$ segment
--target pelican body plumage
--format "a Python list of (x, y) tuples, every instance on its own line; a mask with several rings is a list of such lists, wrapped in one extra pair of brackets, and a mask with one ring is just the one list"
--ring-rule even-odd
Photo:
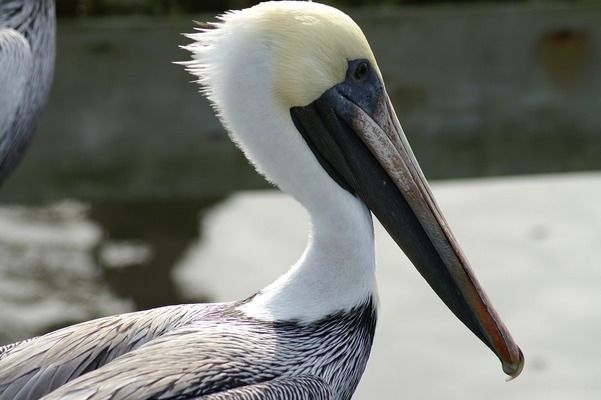
[(55, 35), (56, 25), (54, 0), (0, 0), (0, 184), (4, 181), (22, 158), (36, 128), (39, 117), (46, 104), (53, 77), (55, 54)]
[(187, 48), (194, 58), (184, 64), (199, 82), (230, 135), (260, 173), (306, 207), (311, 219), (311, 235), (303, 255), (282, 277), (247, 299), (229, 303), (176, 305), (88, 321), (0, 349), (0, 400), (55, 399), (350, 400), (366, 365), (373, 342), (377, 311), (372, 212), (450, 310), (498, 356), (505, 373), (515, 378), (525, 363), (521, 352), (484, 293), (437, 206), (403, 132), (387, 94), (376, 60), (362, 31), (349, 16), (334, 8), (313, 2), (276, 1), (225, 14), (218, 21), (188, 36), (194, 41)]

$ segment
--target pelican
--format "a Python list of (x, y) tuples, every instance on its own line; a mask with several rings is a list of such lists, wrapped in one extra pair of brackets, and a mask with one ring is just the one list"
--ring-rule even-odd
[(2, 183), (13, 170), (22, 157), (30, 141), (37, 124), (38, 119), (46, 103), (53, 76), (55, 53), (55, 9), (54, 0), (0, 0), (0, 183)]
[(230, 303), (177, 305), (99, 319), (68, 327), (0, 350), (0, 399), (154, 399), (349, 400), (359, 382), (370, 353), (376, 321), (377, 305), (372, 211), (449, 309), (498, 356), (505, 373), (512, 377), (519, 375), (525, 359), (480, 287), (440, 211), (407, 142), (387, 94), (380, 71), (365, 36), (351, 18), (335, 8), (311, 2), (282, 1), (262, 3), (251, 8), (224, 14), (216, 24), (190, 35), (193, 60), (184, 64), (199, 81), (230, 135), (264, 177), (298, 200), (309, 212), (313, 228), (305, 252), (287, 273), (249, 298)]

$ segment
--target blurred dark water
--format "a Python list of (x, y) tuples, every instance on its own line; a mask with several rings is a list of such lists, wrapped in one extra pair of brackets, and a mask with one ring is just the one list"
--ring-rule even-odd
[(104, 234), (104, 241), (142, 243), (151, 250), (151, 254), (140, 262), (125, 268), (108, 268), (102, 264), (103, 258), (97, 251), (96, 256), (99, 265), (103, 270), (106, 281), (115, 295), (131, 299), (137, 309), (146, 309), (164, 305), (197, 301), (208, 302), (211, 298), (187, 298), (181, 294), (172, 280), (171, 271), (186, 249), (196, 240), (202, 240), (202, 233), (199, 229), (199, 222), (206, 211), (223, 199), (222, 197), (193, 200), (165, 200), (94, 203), (90, 205), (89, 218), (98, 222)]
[(205, 212), (224, 198), (216, 197), (196, 200), (181, 199), (142, 201), (85, 203), (77, 201), (67, 201), (35, 206), (4, 205), (0, 210), (0, 343), (11, 342), (23, 337), (33, 336), (81, 321), (106, 315), (156, 307), (169, 304), (212, 301), (208, 296), (187, 296), (177, 288), (172, 276), (174, 268), (191, 245), (202, 239), (200, 222)]

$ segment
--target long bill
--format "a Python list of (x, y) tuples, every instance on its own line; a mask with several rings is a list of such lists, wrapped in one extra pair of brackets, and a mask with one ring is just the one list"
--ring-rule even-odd
[(371, 210), (440, 298), (457, 317), (497, 355), (506, 374), (513, 378), (519, 375), (524, 365), (523, 354), (516, 344), (475, 277), (466, 258), (439, 209), (409, 145), (383, 85), (375, 78), (368, 91), (350, 82), (343, 82), (324, 93), (319, 99), (307, 106), (291, 108), (291, 113), (294, 123), (321, 164), (338, 184), (361, 199)]

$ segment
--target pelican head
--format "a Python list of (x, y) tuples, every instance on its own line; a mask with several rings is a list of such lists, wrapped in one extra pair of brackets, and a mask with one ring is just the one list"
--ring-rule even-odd
[[(216, 23), (189, 36), (195, 41), (188, 48), (193, 54), (193, 61), (187, 63), (188, 70), (196, 76), (233, 139), (261, 173), (285, 191), (291, 194), (309, 210), (314, 226), (321, 219), (329, 219), (328, 236), (349, 239), (359, 230), (344, 224), (346, 220), (370, 221), (369, 210), (375, 215), (449, 309), (499, 357), (505, 373), (515, 378), (521, 371), (524, 360), (521, 352), (495, 311), (471, 270), (469, 264), (442, 215), (408, 143), (386, 91), (382, 75), (366, 38), (355, 22), (341, 11), (318, 3), (294, 1), (265, 2), (251, 8), (226, 14)], [(369, 261), (369, 251), (362, 251), (355, 259)], [(331, 253), (326, 264), (334, 266), (339, 255)], [(360, 293), (366, 285), (353, 282), (353, 292)], [(362, 221), (355, 226), (366, 226)]]

